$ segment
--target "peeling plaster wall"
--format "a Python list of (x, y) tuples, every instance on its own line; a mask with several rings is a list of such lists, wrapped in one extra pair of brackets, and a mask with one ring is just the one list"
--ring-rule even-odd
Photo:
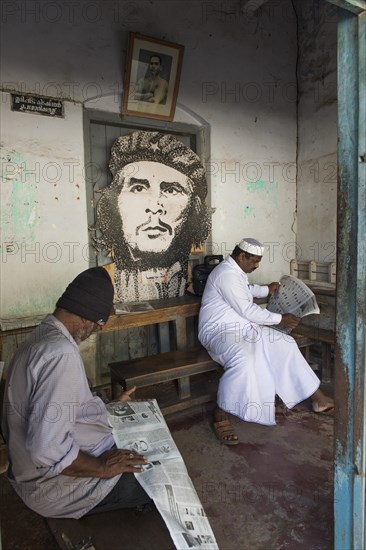
[(299, 89), (298, 133), (297, 245), (298, 259), (326, 262), (335, 261), (336, 247), (337, 191), (337, 8), (330, 3), (311, 0), (297, 1), (296, 6), (299, 16), (299, 63), (298, 67)]
[[(176, 118), (190, 122), (189, 111), (205, 120), (211, 127), (211, 157), (207, 161), (214, 213), (211, 252), (227, 254), (243, 236), (254, 236), (270, 245), (261, 269), (255, 276), (255, 283), (275, 280), (288, 271), (295, 236), (293, 224), (296, 200), (296, 91), (295, 80), (296, 38), (294, 14), (290, 0), (270, 1), (252, 15), (246, 8), (246, 2), (232, 1), (161, 0), (128, 2), (86, 1), (45, 3), (29, 1), (2, 5), (2, 89), (65, 98), (65, 119), (54, 119), (38, 115), (11, 112), (8, 93), (3, 94), (1, 131), (6, 173), (1, 185), (3, 243), (14, 242), (15, 248), (2, 248), (1, 318), (45, 313), (51, 309), (60, 292), (75, 274), (86, 267), (87, 223), (83, 147), (82, 106), (119, 111), (128, 34), (133, 31), (186, 45), (178, 101), (181, 106)], [(39, 162), (41, 175), (27, 174), (21, 181), (9, 164), (31, 170)], [(29, 250), (39, 245), (40, 254), (21, 256), (21, 246)], [(61, 175), (56, 172), (49, 163), (61, 166)], [(70, 262), (70, 246), (76, 256)], [(81, 243), (77, 248), (64, 243)]]
[(88, 238), (86, 222), (86, 202), (82, 124), (82, 107), (69, 102), (65, 102), (65, 119), (58, 119), (10, 111), (10, 94), (1, 93), (0, 115), (1, 119), (1, 233), (1, 318), (25, 317), (45, 313), (53, 310), (56, 299), (65, 286), (65, 282), (87, 267), (89, 262)]

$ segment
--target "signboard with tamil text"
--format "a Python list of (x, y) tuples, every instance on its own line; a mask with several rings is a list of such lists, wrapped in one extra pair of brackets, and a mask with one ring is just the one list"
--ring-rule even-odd
[(64, 117), (63, 102), (57, 99), (54, 99), (47, 97), (11, 93), (12, 101), (12, 105), (11, 109), (14, 111), (38, 114), (54, 117)]

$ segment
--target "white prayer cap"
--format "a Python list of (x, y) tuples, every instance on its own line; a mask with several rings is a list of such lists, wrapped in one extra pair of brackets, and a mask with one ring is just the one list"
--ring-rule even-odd
[(258, 241), (252, 238), (243, 238), (239, 243), (238, 245), (240, 249), (246, 252), (256, 256), (263, 256), (264, 250), (264, 246)]

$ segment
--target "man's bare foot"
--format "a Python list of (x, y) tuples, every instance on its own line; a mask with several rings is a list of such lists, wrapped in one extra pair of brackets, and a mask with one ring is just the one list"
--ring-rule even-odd
[(310, 397), (312, 404), (312, 408), (315, 413), (321, 414), (334, 415), (334, 403), (333, 399), (327, 396), (319, 389)]
[(239, 443), (238, 437), (235, 432), (233, 428), (229, 419), (229, 414), (216, 406), (214, 413), (214, 420), (213, 425), (215, 433), (220, 442), (227, 445), (235, 445)]

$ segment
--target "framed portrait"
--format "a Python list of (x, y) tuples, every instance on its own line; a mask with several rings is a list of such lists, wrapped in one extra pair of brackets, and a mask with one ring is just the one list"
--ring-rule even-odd
[(139, 116), (170, 121), (173, 120), (176, 106), (183, 56), (184, 46), (130, 32), (128, 51), (128, 57), (126, 66), (122, 107), (122, 114)]

